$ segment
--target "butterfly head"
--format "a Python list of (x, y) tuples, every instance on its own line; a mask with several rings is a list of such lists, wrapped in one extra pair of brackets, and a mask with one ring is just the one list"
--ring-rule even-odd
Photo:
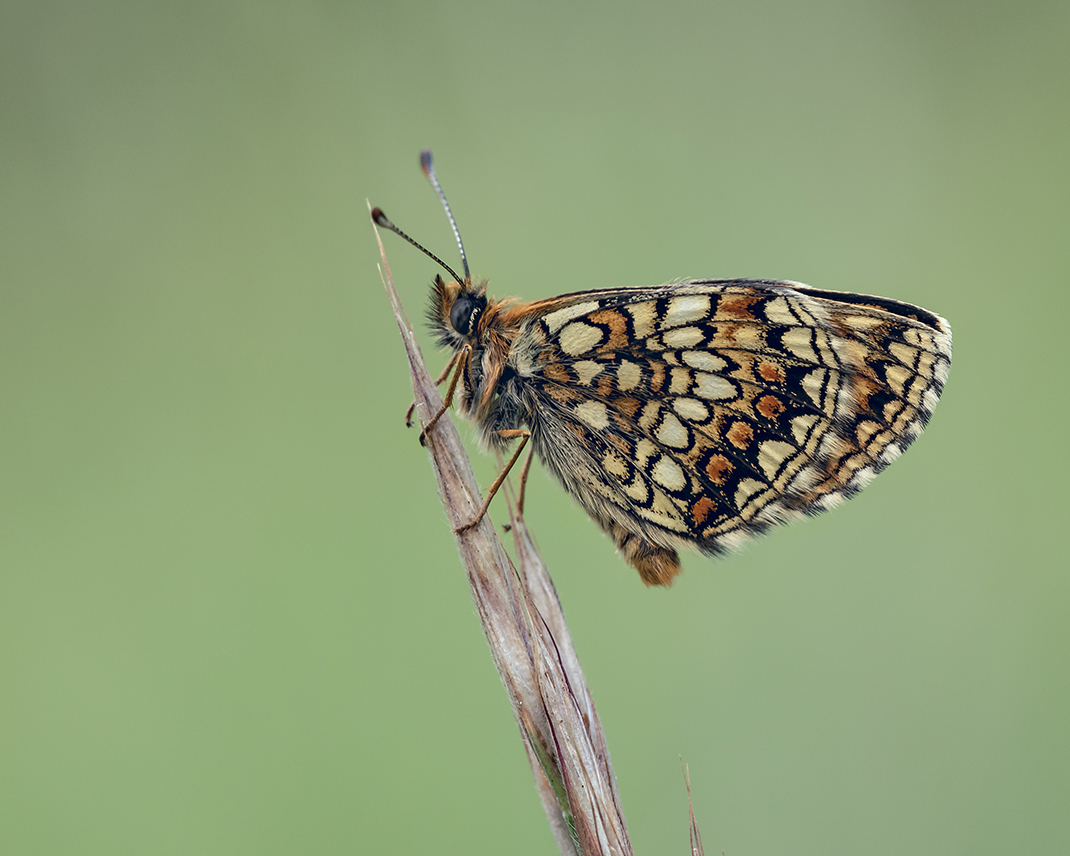
[(468, 278), (463, 283), (455, 280), (447, 281), (437, 275), (432, 285), (431, 302), (428, 313), (429, 324), (442, 346), (457, 349), (476, 340), (487, 305), (485, 281), (475, 284)]
[(421, 168), (441, 201), (457, 243), (464, 273), (463, 279), (446, 263), (395, 226), (379, 208), (372, 209), (371, 216), (376, 224), (396, 233), (442, 266), (453, 278), (448, 281), (437, 275), (432, 285), (431, 302), (428, 314), (429, 322), (441, 345), (458, 350), (466, 344), (475, 343), (487, 308), (486, 281), (474, 283), (470, 274), (467, 259), (457, 226), (435, 173), (430, 150), (423, 150), (420, 158)]

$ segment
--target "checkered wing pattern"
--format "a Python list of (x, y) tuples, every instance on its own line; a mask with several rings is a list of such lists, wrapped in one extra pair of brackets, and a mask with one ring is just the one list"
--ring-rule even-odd
[(679, 569), (675, 546), (691, 546), (713, 555), (772, 524), (829, 508), (858, 491), (921, 432), (935, 406), (950, 368), (951, 330), (942, 318), (917, 307), (884, 298), (817, 290), (792, 282), (708, 279), (649, 288), (585, 292), (514, 307), (510, 316), (522, 322), (512, 352), (526, 391), (537, 400), (530, 406), (532, 438), (542, 460), (607, 532), (648, 583), (667, 583)]

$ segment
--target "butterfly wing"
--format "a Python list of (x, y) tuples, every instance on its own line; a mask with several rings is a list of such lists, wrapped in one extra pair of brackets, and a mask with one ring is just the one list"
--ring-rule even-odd
[(708, 280), (637, 289), (582, 292), (513, 309), (526, 320), (515, 343), (516, 369), (534, 402), (530, 408), (533, 443), (547, 466), (613, 538), (648, 583), (668, 583), (679, 568), (674, 548), (683, 545), (716, 554), (773, 524), (830, 507), (859, 490), (921, 432), (941, 392), (950, 365), (951, 331), (943, 319), (917, 307), (881, 298), (817, 290), (786, 281)]

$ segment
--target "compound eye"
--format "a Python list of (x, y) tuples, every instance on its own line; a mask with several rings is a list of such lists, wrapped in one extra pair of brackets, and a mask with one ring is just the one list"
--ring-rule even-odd
[(454, 303), (450, 311), (450, 322), (452, 326), (459, 334), (467, 336), (470, 332), (476, 317), (478, 317), (479, 301), (475, 298), (463, 294)]

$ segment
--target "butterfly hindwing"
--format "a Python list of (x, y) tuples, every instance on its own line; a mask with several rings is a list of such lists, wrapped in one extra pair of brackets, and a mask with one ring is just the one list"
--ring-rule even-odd
[(941, 319), (915, 307), (881, 299), (821, 292), (781, 282), (731, 280), (678, 283), (655, 288), (584, 292), (523, 307), (532, 319), (528, 334), (538, 342), (529, 373), (556, 436), (575, 438), (577, 449), (566, 463), (573, 471), (563, 474), (550, 455), (547, 462), (566, 486), (605, 527), (607, 518), (638, 529), (653, 543), (669, 547), (686, 542), (706, 552), (718, 552), (773, 523), (818, 510), (857, 490), (921, 431), (946, 377), (951, 340)]

